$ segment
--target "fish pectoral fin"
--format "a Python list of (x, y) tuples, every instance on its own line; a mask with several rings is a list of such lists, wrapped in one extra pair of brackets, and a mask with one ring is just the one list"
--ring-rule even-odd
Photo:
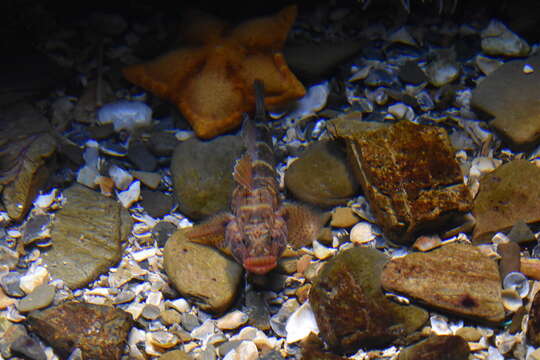
[(252, 157), (247, 153), (237, 160), (234, 168), (233, 177), (236, 182), (243, 187), (250, 190), (252, 183)]
[(227, 254), (228, 250), (224, 245), (225, 227), (233, 216), (229, 213), (220, 213), (203, 222), (185, 230), (185, 236), (189, 241), (211, 246), (217, 248)]
[(287, 224), (288, 236), (288, 243), (294, 248), (310, 245), (318, 236), (320, 231), (329, 218), (327, 213), (322, 213), (308, 206), (292, 203), (287, 203), (282, 206), (282, 209)]

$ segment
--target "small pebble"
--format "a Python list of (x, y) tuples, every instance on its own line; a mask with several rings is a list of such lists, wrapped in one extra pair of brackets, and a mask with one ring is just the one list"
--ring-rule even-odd
[(50, 277), (49, 273), (45, 267), (41, 266), (37, 266), (29, 271), (24, 275), (20, 279), (20, 288), (27, 294), (31, 293), (34, 289), (40, 285), (49, 281)]
[(236, 310), (227, 314), (220, 318), (216, 321), (216, 325), (219, 329), (224, 330), (230, 330), (235, 329), (246, 323), (248, 320), (248, 315), (238, 310)]
[(182, 315), (177, 311), (173, 309), (169, 309), (164, 311), (160, 313), (160, 318), (163, 323), (168, 326), (175, 324), (179, 324), (180, 323), (182, 319)]
[(146, 335), (149, 336), (149, 342), (154, 346), (161, 349), (170, 349), (178, 344), (179, 340), (177, 336), (169, 332), (165, 331), (157, 331), (155, 332), (151, 332)]
[(520, 246), (515, 242), (509, 241), (511, 242), (498, 244), (497, 251), (501, 257), (499, 264), (499, 270), (501, 278), (504, 279), (509, 273), (514, 272), (520, 272)]
[(160, 315), (160, 310), (159, 306), (154, 305), (150, 304), (145, 304), (143, 308), (142, 313), (143, 318), (147, 319), (148, 320), (153, 320), (157, 319)]
[(20, 281), (22, 274), (12, 271), (7, 274), (0, 277), (0, 285), (7, 295), (14, 297), (24, 297), (25, 293), (20, 286)]
[(19, 312), (24, 313), (45, 308), (51, 304), (54, 298), (56, 291), (56, 287), (46, 284), (42, 284), (34, 289), (31, 293), (19, 301), (17, 308)]
[(332, 216), (330, 224), (332, 227), (347, 228), (352, 226), (358, 222), (359, 220), (358, 216), (354, 213), (352, 209), (348, 207), (336, 207), (332, 213)]
[(457, 330), (455, 334), (462, 337), (464, 339), (469, 342), (475, 342), (479, 341), (482, 337), (482, 335), (476, 328), (472, 327), (462, 327)]
[(350, 232), (350, 239), (352, 243), (359, 244), (364, 244), (372, 241), (376, 239), (376, 235), (373, 230), (373, 226), (369, 223), (364, 221), (358, 223), (354, 225)]

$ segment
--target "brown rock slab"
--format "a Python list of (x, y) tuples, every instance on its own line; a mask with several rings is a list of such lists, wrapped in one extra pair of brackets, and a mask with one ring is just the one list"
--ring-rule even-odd
[(75, 184), (63, 192), (65, 202), (61, 210), (56, 213), (51, 229), (52, 246), (50, 250), (43, 254), (43, 260), (52, 276), (64, 280), (68, 287), (72, 289), (79, 288), (94, 280), (120, 260), (122, 251), (121, 244), (127, 237), (131, 229), (132, 221), (128, 211), (117, 202), (79, 184)]
[[(489, 124), (507, 139), (509, 144), (516, 149), (530, 148), (537, 145), (540, 137), (540, 104), (538, 100), (540, 93), (540, 56), (534, 56), (527, 59), (508, 61), (484, 79), (473, 91), (471, 105), (496, 118)], [(531, 66), (536, 70), (526, 75), (522, 68), (527, 64)]]
[(221, 211), (228, 210), (232, 191), (235, 187), (232, 175), (234, 163), (241, 155), (243, 151), (243, 143), (240, 137), (228, 135), (219, 137), (209, 141), (204, 141), (194, 138), (184, 141), (176, 147), (171, 160), (171, 171), (173, 179), (175, 193), (179, 203), (180, 211), (193, 219), (201, 219), (215, 214)]
[(346, 203), (352, 197), (358, 193), (359, 187), (347, 165), (345, 149), (336, 141), (321, 141), (311, 144), (300, 157), (290, 165), (285, 174), (285, 184), (288, 190), (299, 200), (322, 207), (330, 207)]
[(428, 315), (426, 311), (417, 307), (398, 304), (387, 299), (381, 290), (380, 274), (384, 265), (388, 260), (385, 255), (374, 249), (362, 247), (356, 247), (341, 253), (326, 263), (315, 280), (310, 292), (309, 300), (314, 312), (316, 320), (320, 330), (320, 336), (329, 346), (332, 351), (345, 354), (353, 353), (360, 348), (382, 348), (393, 342), (404, 342), (406, 337), (422, 326), (426, 322)]
[(463, 178), (459, 165), (454, 157), (454, 151), (445, 130), (439, 127), (415, 124), (407, 121), (402, 121), (390, 126), (377, 127), (356, 121), (335, 122), (329, 127), (335, 136), (346, 140), (348, 147), (348, 156), (353, 168), (354, 173), (369, 201), (373, 212), (388, 239), (400, 243), (410, 243), (419, 233), (451, 225), (451, 221), (470, 210), (472, 205), (472, 200), (468, 189), (463, 183)]
[(461, 336), (449, 335), (447, 336), (433, 336), (407, 348), (402, 349), (398, 357), (398, 360), (467, 360), (469, 359), (470, 350), (468, 344)]
[(484, 242), (490, 239), (496, 232), (507, 231), (519, 220), (529, 223), (534, 223), (540, 221), (540, 168), (525, 160), (520, 159), (512, 161), (501, 166), (481, 179), (479, 192), (474, 202), (473, 214), (476, 220), (476, 225), (472, 236), (476, 242)]
[(535, 347), (540, 347), (540, 292), (537, 292), (532, 302), (529, 314), (529, 319), (528, 319), (526, 336), (529, 344)]
[(216, 249), (203, 245), (187, 241), (183, 230), (177, 230), (166, 243), (164, 251), (164, 265), (166, 273), (176, 289), (185, 296), (190, 298), (199, 305), (202, 310), (214, 313), (221, 313), (228, 309), (234, 300), (241, 280), (243, 271), (242, 267), (231, 258), (224, 255)]
[(29, 328), (50, 344), (61, 357), (66, 358), (76, 348), (80, 349), (85, 359), (107, 360), (120, 359), (127, 341), (127, 337), (134, 323), (130, 314), (122, 310), (108, 306), (73, 302), (68, 302), (45, 310), (31, 312), (27, 319)]
[(497, 265), (494, 261), (483, 254), (473, 245), (454, 243), (442, 247), (427, 253), (412, 253), (400, 258), (393, 259), (387, 263), (382, 273), (381, 280), (382, 286), (389, 291), (401, 293), (428, 305), (456, 315), (493, 323), (501, 322), (504, 318), (504, 310), (501, 297), (501, 281)]

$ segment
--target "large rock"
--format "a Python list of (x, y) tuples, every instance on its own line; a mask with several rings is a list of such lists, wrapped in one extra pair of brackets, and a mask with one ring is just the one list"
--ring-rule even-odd
[(418, 125), (404, 120), (390, 126), (378, 127), (357, 121), (333, 121), (330, 129), (335, 136), (346, 140), (348, 145), (348, 153), (355, 175), (368, 199), (372, 210), (388, 239), (401, 243), (410, 243), (419, 232), (439, 230), (445, 226), (450, 225), (450, 221), (471, 209), (472, 199), (468, 189), (464, 184), (460, 168), (454, 157), (454, 150), (444, 129), (436, 126)]
[(358, 193), (359, 187), (347, 165), (346, 160), (346, 153), (338, 143), (334, 141), (322, 141), (311, 144), (300, 157), (290, 165), (285, 174), (285, 184), (288, 190), (297, 198), (305, 202), (324, 207), (329, 207), (341, 204), (345, 204), (349, 199)]
[(43, 255), (43, 260), (52, 276), (64, 280), (68, 287), (75, 289), (84, 286), (95, 279), (120, 260), (122, 251), (121, 244), (126, 239), (131, 230), (132, 222), (129, 212), (117, 202), (77, 183), (63, 192), (65, 202), (61, 210), (56, 213), (51, 232), (52, 248)]
[(309, 300), (314, 312), (321, 336), (332, 350), (342, 353), (352, 353), (361, 348), (382, 348), (393, 342), (406, 342), (405, 338), (424, 324), (428, 317), (427, 312), (417, 307), (401, 305), (387, 299), (381, 290), (380, 275), (387, 257), (377, 250), (363, 247), (357, 247), (352, 249), (345, 251), (326, 263), (316, 279), (310, 292)]
[(193, 219), (200, 219), (228, 209), (234, 184), (232, 173), (235, 160), (241, 156), (243, 149), (243, 143), (240, 136), (220, 136), (210, 141), (204, 141), (194, 138), (182, 142), (175, 149), (171, 162), (171, 169), (175, 191), (179, 204), (180, 211)]
[(127, 341), (127, 337), (134, 323), (130, 313), (109, 306), (72, 302), (68, 302), (42, 311), (36, 311), (29, 314), (28, 319), (29, 328), (49, 343), (62, 358), (67, 358), (76, 347), (80, 349), (84, 359), (109, 360), (120, 359)]
[(470, 350), (468, 344), (461, 336), (450, 335), (446, 336), (433, 336), (407, 348), (402, 349), (397, 360), (468, 360), (469, 358)]
[(164, 265), (166, 273), (176, 289), (183, 295), (192, 299), (202, 310), (214, 313), (222, 313), (231, 305), (235, 298), (242, 276), (243, 270), (241, 266), (232, 259), (224, 255), (217, 250), (207, 246), (191, 242), (185, 238), (184, 231), (180, 229), (167, 241), (164, 251)]
[(505, 314), (501, 296), (501, 281), (497, 264), (472, 245), (454, 243), (427, 253), (412, 253), (400, 258), (395, 258), (386, 264), (381, 277), (382, 286), (388, 291), (401, 293), (438, 309), (461, 316), (494, 323), (502, 322)]
[(489, 240), (496, 232), (507, 231), (517, 222), (521, 220), (527, 223), (534, 223), (540, 221), (540, 168), (525, 160), (515, 160), (501, 166), (481, 179), (479, 192), (474, 202), (473, 214), (476, 220), (476, 224), (473, 234), (475, 242), (484, 242)]
[[(496, 118), (490, 124), (509, 141), (510, 145), (518, 150), (529, 148), (536, 146), (540, 137), (540, 97), (540, 56), (536, 56), (523, 60), (515, 60), (507, 62), (478, 84), (473, 93), (471, 105)], [(525, 73), (522, 68), (527, 64), (533, 67), (534, 71), (530, 73)]]

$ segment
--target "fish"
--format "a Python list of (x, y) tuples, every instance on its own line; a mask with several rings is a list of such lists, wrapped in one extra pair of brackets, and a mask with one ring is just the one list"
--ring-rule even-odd
[(244, 114), (241, 132), (246, 151), (236, 162), (233, 172), (235, 187), (231, 195), (230, 211), (220, 213), (186, 231), (187, 240), (215, 247), (230, 255), (249, 272), (259, 275), (264, 275), (276, 268), (279, 259), (288, 245), (296, 245), (310, 243), (316, 238), (324, 222), (325, 217), (313, 208), (300, 204), (281, 201), (281, 195), (279, 190), (275, 156), (271, 132), (268, 124), (264, 102), (264, 83), (256, 79), (253, 84), (255, 95), (255, 108), (253, 120), (248, 114)]

